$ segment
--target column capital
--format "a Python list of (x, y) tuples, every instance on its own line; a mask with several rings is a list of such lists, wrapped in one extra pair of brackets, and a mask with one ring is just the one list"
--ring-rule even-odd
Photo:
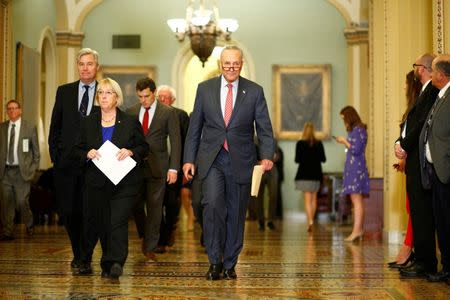
[(368, 43), (368, 32), (369, 32), (367, 24), (352, 24), (351, 27), (345, 28), (344, 31), (344, 35), (347, 41), (347, 44), (350, 45), (365, 43)]
[(56, 40), (57, 46), (62, 46), (77, 47), (81, 48), (82, 44), (82, 42), (85, 36), (83, 32), (79, 32), (61, 31), (57, 31), (56, 34)]

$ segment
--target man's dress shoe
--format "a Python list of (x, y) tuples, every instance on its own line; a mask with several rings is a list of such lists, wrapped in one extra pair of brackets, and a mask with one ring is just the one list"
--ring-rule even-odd
[(234, 266), (233, 268), (227, 269), (224, 270), (223, 275), (224, 279), (231, 280), (237, 279), (237, 275), (235, 271)]
[(220, 275), (222, 271), (222, 264), (211, 264), (207, 273), (206, 274), (206, 279), (209, 280), (218, 280), (220, 279)]
[(430, 282), (444, 282), (450, 279), (450, 272), (444, 271), (439, 272), (434, 274), (428, 274), (427, 279)]
[(118, 263), (114, 263), (111, 267), (109, 274), (109, 276), (113, 279), (117, 279), (123, 274), (123, 270), (122, 266)]
[(26, 228), (26, 232), (28, 236), (33, 236), (34, 232), (34, 227), (32, 226), (30, 226)]
[(425, 266), (416, 262), (410, 266), (405, 268), (400, 268), (400, 275), (405, 278), (419, 278), (426, 277), (429, 272)]
[(154, 252), (159, 254), (163, 254), (163, 253), (167, 252), (166, 246), (160, 245), (159, 245), (155, 248)]
[(148, 251), (150, 252), (145, 252), (144, 256), (145, 254), (145, 257), (149, 260), (147, 261), (155, 262), (157, 261), (156, 254), (154, 252)]
[(5, 235), (3, 235), (0, 239), (2, 241), (11, 241), (15, 239), (13, 236)]
[(81, 275), (89, 275), (93, 274), (92, 268), (90, 263), (82, 263), (81, 265), (80, 263), (78, 274)]
[(109, 278), (110, 276), (109, 272), (105, 271), (107, 270), (102, 270), (101, 274), (101, 278)]
[(80, 261), (75, 259), (74, 258), (71, 262), (71, 268), (79, 268), (80, 266)]

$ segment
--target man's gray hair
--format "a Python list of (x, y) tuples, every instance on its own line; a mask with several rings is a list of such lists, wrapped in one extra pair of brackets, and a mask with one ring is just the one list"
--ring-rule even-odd
[(80, 60), (82, 56), (92, 54), (97, 65), (98, 63), (98, 56), (99, 56), (98, 52), (90, 48), (83, 48), (78, 52), (76, 60), (77, 64)]

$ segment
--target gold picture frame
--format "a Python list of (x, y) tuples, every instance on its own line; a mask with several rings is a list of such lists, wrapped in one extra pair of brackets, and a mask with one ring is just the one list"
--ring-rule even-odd
[(273, 65), (272, 69), (273, 81), (274, 121), (274, 127), (275, 133), (278, 139), (291, 140), (298, 140), (301, 138), (303, 127), (306, 122), (312, 122), (315, 126), (317, 139), (327, 139), (330, 135), (330, 106), (331, 64), (322, 64), (320, 65)]
[(135, 88), (137, 80), (138, 80), (144, 77), (148, 77), (156, 81), (156, 66), (101, 66), (98, 75), (98, 79), (109, 77), (117, 81), (121, 88), (123, 93), (124, 101), (122, 108), (126, 109), (132, 106), (138, 102), (138, 99), (136, 95), (136, 90)]

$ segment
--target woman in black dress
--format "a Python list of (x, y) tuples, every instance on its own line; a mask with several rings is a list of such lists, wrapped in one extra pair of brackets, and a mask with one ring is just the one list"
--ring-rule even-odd
[(315, 134), (314, 125), (308, 121), (304, 126), (301, 140), (297, 141), (296, 148), (295, 162), (300, 164), (295, 178), (296, 184), (296, 189), (303, 191), (304, 201), (308, 222), (308, 232), (312, 231), (312, 228), (317, 207), (317, 193), (319, 189), (323, 174), (322, 171), (321, 163), (326, 161), (326, 159), (322, 142), (316, 139)]

